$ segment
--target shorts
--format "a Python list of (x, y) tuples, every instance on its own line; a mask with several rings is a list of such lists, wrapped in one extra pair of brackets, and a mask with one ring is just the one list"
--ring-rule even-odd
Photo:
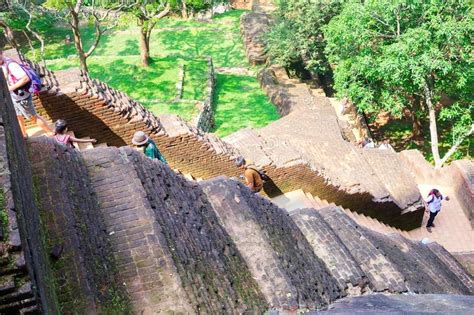
[(31, 119), (31, 117), (37, 116), (37, 113), (33, 104), (32, 100), (32, 96), (31, 95), (27, 98), (22, 100), (13, 100), (12, 99), (15, 110), (17, 116), (22, 116), (27, 119)]

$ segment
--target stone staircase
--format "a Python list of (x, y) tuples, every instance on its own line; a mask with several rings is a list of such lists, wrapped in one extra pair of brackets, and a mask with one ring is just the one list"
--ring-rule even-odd
[[(450, 201), (445, 201), (443, 205), (443, 210), (436, 219), (436, 226), (430, 234), (424, 227), (428, 216), (425, 216), (422, 227), (410, 231), (406, 231), (392, 227), (378, 220), (357, 212), (342, 208), (349, 217), (362, 226), (383, 234), (398, 234), (412, 240), (419, 241), (427, 238), (430, 242), (435, 241), (442, 245), (451, 252), (470, 252), (474, 251), (474, 232), (470, 226), (469, 221), (464, 214), (455, 197), (451, 197)], [(271, 198), (272, 202), (285, 209), (290, 212), (297, 209), (312, 208), (319, 210), (329, 206), (337, 206), (333, 203), (330, 203), (302, 190), (296, 190), (276, 197)], [(419, 185), (420, 191), (424, 196), (433, 186), (431, 185)], [(450, 196), (455, 196), (448, 187), (435, 186)]]
[[(45, 226), (50, 246), (65, 241), (64, 251), (57, 262), (63, 267), (55, 269), (54, 277), (61, 280), (59, 302), (65, 310), (73, 309), (88, 313), (99, 313), (111, 298), (120, 299), (135, 313), (182, 312), (186, 313), (205, 312), (263, 312), (270, 309), (289, 311), (322, 309), (340, 298), (381, 292), (397, 294), (406, 292), (472, 294), (472, 279), (449, 253), (438, 247), (428, 247), (402, 237), (387, 236), (367, 229), (357, 223), (341, 208), (299, 190), (274, 198), (273, 202), (252, 193), (242, 183), (223, 177), (200, 181), (187, 179), (188, 175), (178, 174), (158, 161), (152, 161), (131, 148), (96, 148), (84, 151), (67, 150), (50, 139), (41, 137), (28, 140), (42, 214), (50, 219)], [(120, 312), (116, 307), (107, 311)], [(102, 268), (115, 271), (108, 274)]]

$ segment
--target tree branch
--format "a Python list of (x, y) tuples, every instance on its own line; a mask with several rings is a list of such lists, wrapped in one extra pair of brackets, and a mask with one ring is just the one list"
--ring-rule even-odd
[(448, 151), (440, 161), (440, 163), (439, 167), (441, 167), (451, 156), (451, 155), (455, 153), (458, 148), (464, 140), (464, 139), (468, 137), (474, 133), (474, 124), (473, 124), (468, 132), (467, 132), (463, 135), (459, 137), (452, 147)]
[(79, 14), (81, 10), (82, 2), (84, 0), (77, 0), (76, 4), (74, 8), (74, 12), (77, 14)]
[(97, 14), (93, 13), (92, 15), (94, 16), (95, 22), (95, 40), (93, 44), (85, 54), (84, 53), (85, 58), (88, 58), (93, 52), (97, 47), (101, 37), (103, 33), (103, 29), (102, 31), (100, 25), (100, 20)]
[[(25, 27), (29, 32), (33, 34), (40, 43), (41, 45), (40, 50), (40, 54), (41, 60), (44, 66), (46, 66), (46, 63), (44, 57), (44, 41), (42, 37), (36, 32), (31, 29), (30, 27), (33, 15), (31, 13), (32, 9), (28, 10), (22, 5), (18, 5), (23, 11), (29, 15), (29, 19), (28, 22)], [(23, 31), (26, 37), (28, 38), (31, 49), (34, 50), (33, 46), (32, 46), (30, 38), (27, 36), (25, 31)]]

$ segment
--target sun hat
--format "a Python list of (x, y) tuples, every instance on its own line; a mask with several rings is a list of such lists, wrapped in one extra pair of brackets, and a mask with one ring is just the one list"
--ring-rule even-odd
[(132, 139), (132, 143), (135, 145), (139, 145), (137, 146), (143, 145), (147, 143), (149, 139), (147, 135), (142, 131), (136, 131)]

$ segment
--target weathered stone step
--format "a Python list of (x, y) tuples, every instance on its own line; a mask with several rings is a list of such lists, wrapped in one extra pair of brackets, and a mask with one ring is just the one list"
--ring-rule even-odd
[(124, 157), (128, 155), (116, 149), (87, 150), (83, 154), (90, 176), (93, 188), (100, 206), (99, 210), (104, 219), (106, 229), (117, 264), (118, 275), (130, 297), (134, 311), (141, 312), (152, 310), (159, 311), (192, 312), (192, 309), (181, 286), (179, 276), (171, 258), (173, 254), (167, 246), (161, 228), (155, 221), (155, 214), (148, 200), (147, 195), (133, 165)]
[(319, 210), (321, 215), (346, 246), (351, 249), (351, 253), (355, 260), (357, 261), (369, 280), (369, 284), (372, 290), (376, 291), (403, 292), (407, 291), (404, 281), (404, 277), (385, 256), (385, 253), (381, 251), (378, 247), (374, 245), (372, 241), (366, 237), (364, 228), (362, 228), (346, 215), (343, 210), (338, 207), (329, 206)]
[(17, 302), (23, 302), (23, 300), (25, 300), (33, 298), (34, 296), (33, 290), (32, 290), (30, 282), (26, 282), (24, 285), (12, 292), (0, 296), (0, 313), (5, 312), (11, 308), (13, 308)]
[(100, 202), (106, 225), (119, 266), (119, 273), (131, 297), (134, 311), (139, 312), (167, 312), (192, 313), (246, 312), (250, 310), (265, 311), (266, 305), (256, 283), (251, 277), (243, 260), (225, 231), (218, 223), (217, 217), (197, 183), (187, 181), (180, 175), (175, 174), (169, 167), (158, 161), (152, 161), (137, 151), (129, 148), (108, 148), (106, 149), (86, 151), (84, 155), (91, 175), (94, 188)]
[(471, 294), (474, 294), (474, 279), (456, 259), (442, 246), (438, 243), (432, 242), (426, 246), (449, 268), (466, 287), (470, 290)]
[(312, 247), (314, 252), (319, 258), (323, 260), (333, 277), (337, 280), (340, 287), (346, 292), (351, 295), (356, 295), (364, 293), (368, 280), (349, 250), (328, 224), (325, 222), (316, 209), (298, 209), (291, 212), (291, 217), (302, 232)]
[[(248, 188), (239, 183), (221, 178), (205, 181), (200, 184), (210, 199), (220, 221), (232, 238), (240, 252), (246, 261), (252, 275), (257, 281), (271, 308), (287, 310), (295, 310), (299, 308), (315, 309), (328, 303), (341, 296), (345, 295), (344, 288), (339, 286), (326, 268), (325, 264), (315, 254), (312, 248), (293, 221), (288, 219), (286, 212), (258, 195), (252, 194)], [(295, 193), (306, 198), (304, 193), (299, 191)]]
[(437, 293), (460, 294), (470, 294), (471, 292), (455, 274), (425, 245), (407, 239), (398, 234), (385, 235), (367, 229), (364, 234), (379, 248), (386, 254), (386, 258), (402, 273), (409, 291), (420, 294)]
[(296, 209), (311, 208), (315, 205), (311, 201), (303, 191), (303, 190), (299, 189), (291, 192), (286, 193), (271, 199), (274, 204), (289, 211), (295, 210)]

